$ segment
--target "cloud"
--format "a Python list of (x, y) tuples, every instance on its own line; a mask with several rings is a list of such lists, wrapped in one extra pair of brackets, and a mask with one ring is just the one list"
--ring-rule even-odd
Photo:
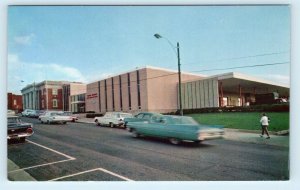
[(72, 67), (54, 63), (47, 64), (43, 63), (30, 63), (20, 60), (17, 54), (8, 54), (8, 70), (7, 77), (8, 75), (7, 87), (9, 92), (13, 92), (19, 94), (20, 94), (20, 90), (28, 84), (35, 82), (40, 82), (46, 80), (64, 81), (77, 82), (81, 82), (85, 83), (88, 81), (84, 75), (77, 69)]
[(286, 75), (274, 74), (267, 74), (265, 75), (259, 75), (260, 78), (264, 78), (271, 81), (276, 82), (280, 84), (288, 85), (289, 87), (290, 83), (290, 76)]
[(14, 42), (18, 44), (25, 45), (30, 45), (32, 40), (32, 39), (36, 36), (32, 33), (26, 36), (20, 36), (14, 37)]
[(101, 80), (107, 78), (114, 75), (112, 74), (114, 73), (93, 73), (95, 74), (91, 74), (86, 77), (88, 83), (90, 83)]

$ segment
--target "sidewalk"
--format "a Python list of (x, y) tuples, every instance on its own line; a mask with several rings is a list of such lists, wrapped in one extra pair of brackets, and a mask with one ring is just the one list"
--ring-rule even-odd
[(236, 141), (251, 143), (260, 144), (265, 144), (278, 146), (289, 147), (289, 136), (283, 136), (275, 135), (275, 133), (274, 132), (270, 132), (270, 139), (266, 139), (266, 134), (264, 137), (260, 137), (261, 132), (259, 131), (244, 131), (242, 130), (225, 128), (225, 132), (224, 139)]
[(83, 118), (85, 117), (81, 118), (79, 116), (79, 118), (76, 122), (82, 123), (95, 124), (94, 119), (95, 118)]
[[(277, 133), (269, 131), (271, 139), (267, 139), (264, 137), (260, 137), (261, 131), (245, 130), (235, 129), (225, 128), (225, 132), (224, 139), (249, 143), (261, 144), (265, 144), (278, 146), (289, 147), (289, 136), (284, 136), (276, 135)], [(86, 118), (82, 117), (76, 122), (84, 123), (95, 124), (95, 123), (92, 118)]]
[[(36, 179), (34, 179), (31, 175), (24, 171), (17, 171), (19, 172), (12, 173), (8, 173), (8, 180), (13, 181), (36, 181)], [(15, 170), (20, 169), (19, 166), (18, 166), (13, 162), (9, 159), (8, 159), (7, 163), (8, 171), (11, 171)]]

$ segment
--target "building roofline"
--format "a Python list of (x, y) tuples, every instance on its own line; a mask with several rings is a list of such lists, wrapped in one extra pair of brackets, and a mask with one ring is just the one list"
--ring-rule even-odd
[(28, 84), (23, 88), (20, 90), (21, 92), (25, 90), (34, 86), (38, 87), (44, 85), (46, 85), (47, 82), (47, 84), (54, 83), (60, 85), (60, 84), (62, 85), (75, 83), (76, 84), (85, 84), (81, 82), (75, 82), (65, 81), (61, 81), (47, 80), (43, 80), (45, 81), (38, 82), (34, 82), (30, 84)]
[[(278, 86), (286, 88), (291, 88), (287, 85), (283, 84), (276, 82), (275, 82), (261, 78), (256, 77), (241, 73), (235, 72), (229, 72), (227, 73), (219, 74), (206, 77), (206, 78), (201, 79), (199, 80), (203, 80), (211, 78), (218, 78), (216, 79), (221, 80), (233, 78), (246, 80), (255, 82), (268, 84), (271, 85)], [(195, 80), (192, 80), (188, 81), (183, 81), (186, 82), (197, 81)]]
[[(106, 77), (102, 77), (98, 79), (92, 81), (86, 84), (96, 83), (94, 82), (102, 81), (102, 80), (114, 77), (128, 73), (133, 72), (138, 70), (147, 69), (153, 69), (163, 71), (169, 72), (176, 73), (179, 71), (165, 68), (157, 67), (148, 65), (144, 65), (146, 66), (136, 67), (136, 68), (121, 72), (120, 72), (116, 74), (109, 75)], [(202, 77), (206, 77), (206, 75), (198, 74), (187, 72), (181, 72), (181, 74), (184, 74), (197, 76)]]

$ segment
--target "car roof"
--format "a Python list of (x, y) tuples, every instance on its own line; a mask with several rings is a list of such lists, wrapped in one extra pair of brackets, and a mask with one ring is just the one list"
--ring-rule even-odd
[(137, 113), (137, 115), (140, 114), (148, 114), (151, 115), (149, 114), (154, 115), (162, 115), (162, 114), (154, 112), (139, 112), (141, 113)]

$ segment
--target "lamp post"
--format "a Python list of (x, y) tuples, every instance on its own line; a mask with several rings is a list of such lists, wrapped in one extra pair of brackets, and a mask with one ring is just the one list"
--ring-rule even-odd
[(177, 53), (178, 69), (178, 82), (179, 84), (178, 83), (179, 89), (179, 107), (180, 115), (183, 116), (182, 102), (181, 89), (181, 72), (180, 55), (180, 51), (179, 42), (177, 42), (177, 47), (174, 46), (168, 39), (164, 37), (159, 34), (155, 33), (157, 34), (154, 34), (154, 37), (158, 39), (162, 38), (166, 40), (167, 40), (167, 41), (172, 48), (176, 48), (177, 49)]

